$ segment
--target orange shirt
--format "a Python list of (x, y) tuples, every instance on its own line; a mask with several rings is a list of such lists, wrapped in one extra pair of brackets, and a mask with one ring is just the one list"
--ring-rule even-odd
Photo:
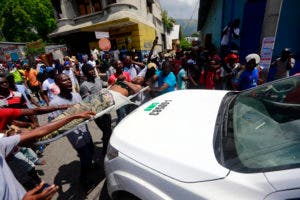
[(33, 69), (30, 69), (29, 73), (28, 71), (25, 71), (25, 76), (28, 81), (29, 81), (31, 87), (32, 86), (37, 86), (39, 85), (39, 81), (37, 79), (37, 74), (38, 74), (37, 70)]

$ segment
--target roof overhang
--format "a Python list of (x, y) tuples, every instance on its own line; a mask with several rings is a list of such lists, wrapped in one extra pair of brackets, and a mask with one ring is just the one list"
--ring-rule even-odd
[(48, 35), (51, 39), (51, 37), (55, 37), (67, 35), (72, 33), (81, 32), (89, 32), (100, 31), (104, 31), (108, 32), (113, 29), (117, 29), (126, 26), (134, 25), (140, 23), (139, 21), (129, 17), (128, 17), (117, 19), (113, 20), (103, 21), (102, 22), (94, 23), (91, 21), (86, 22), (76, 25), (65, 25), (60, 27), (55, 31)]

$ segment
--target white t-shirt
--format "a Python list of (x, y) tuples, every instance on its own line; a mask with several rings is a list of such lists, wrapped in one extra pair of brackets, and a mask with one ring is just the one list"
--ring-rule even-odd
[[(230, 28), (227, 29), (227, 25), (223, 30), (224, 32), (226, 28), (227, 30), (225, 34), (224, 34), (221, 40), (221, 45), (228, 45), (229, 42)], [(240, 29), (238, 28), (234, 28), (233, 30), (235, 34), (235, 35), (239, 35), (240, 31)]]
[(60, 92), (60, 91), (59, 87), (55, 84), (54, 79), (49, 78), (45, 80), (42, 85), (42, 89), (43, 91), (47, 91), (47, 94), (50, 102), (54, 97), (54, 96), (58, 95)]

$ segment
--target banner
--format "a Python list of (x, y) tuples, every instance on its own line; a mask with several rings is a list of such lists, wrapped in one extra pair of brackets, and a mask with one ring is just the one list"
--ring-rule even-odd
[(107, 38), (109, 38), (109, 32), (95, 32), (96, 39)]
[(261, 51), (260, 54), (261, 59), (260, 62), (260, 66), (261, 66), (268, 69), (270, 66), (272, 59), (272, 55), (274, 47), (275, 39), (275, 37), (266, 37), (264, 38), (263, 38)]

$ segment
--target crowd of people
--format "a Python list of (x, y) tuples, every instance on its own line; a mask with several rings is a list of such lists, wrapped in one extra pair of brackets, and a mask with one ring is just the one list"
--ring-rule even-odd
[[(35, 169), (35, 165), (42, 165), (47, 163), (39, 156), (46, 145), (35, 146), (31, 145), (38, 139), (48, 138), (72, 128), (67, 137), (72, 146), (79, 156), (81, 167), (79, 180), (83, 184), (89, 184), (87, 173), (93, 164), (94, 144), (87, 125), (75, 126), (81, 121), (113, 105), (119, 122), (137, 106), (155, 97), (175, 90), (196, 89), (245, 90), (272, 80), (287, 77), (295, 62), (289, 49), (284, 49), (281, 56), (271, 64), (270, 69), (265, 69), (260, 66), (260, 58), (258, 54), (253, 53), (246, 56), (245, 63), (241, 63), (238, 53), (233, 51), (223, 56), (218, 56), (218, 50), (212, 45), (206, 48), (195, 46), (189, 51), (184, 52), (180, 50), (155, 54), (154, 49), (157, 44), (156, 37), (150, 52), (143, 58), (139, 58), (135, 52), (126, 51), (118, 52), (113, 51), (100, 53), (96, 49), (92, 50), (90, 56), (84, 56), (80, 58), (73, 56), (65, 56), (62, 63), (57, 60), (48, 66), (39, 57), (34, 64), (20, 61), (9, 64), (3, 62), (0, 66), (0, 153), (1, 168), (0, 173), (0, 199), (51, 199), (58, 187), (53, 185), (43, 190), (45, 184), (38, 175)], [(95, 119), (95, 123), (103, 133), (103, 155), (105, 155), (112, 129), (112, 121), (110, 112)], [(37, 115), (48, 113), (48, 124), (40, 126)], [(73, 120), (77, 122), (72, 126), (65, 125)], [(128, 99), (129, 95), (138, 94), (134, 99)], [(145, 91), (140, 94), (139, 90), (146, 87)]]

